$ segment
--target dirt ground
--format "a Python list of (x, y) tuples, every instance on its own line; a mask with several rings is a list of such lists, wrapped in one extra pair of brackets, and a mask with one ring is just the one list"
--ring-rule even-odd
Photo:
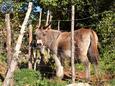
[[(87, 82), (92, 85), (95, 86), (110, 86), (108, 82), (113, 79), (115, 79), (115, 74), (105, 74), (100, 77), (96, 78), (96, 76), (95, 75), (91, 75), (91, 79), (88, 81), (86, 81), (85, 76), (85, 72), (83, 71), (78, 71), (80, 72), (76, 72), (76, 81), (83, 82)], [(71, 71), (69, 70), (65, 70), (64, 73), (64, 80), (71, 79)]]

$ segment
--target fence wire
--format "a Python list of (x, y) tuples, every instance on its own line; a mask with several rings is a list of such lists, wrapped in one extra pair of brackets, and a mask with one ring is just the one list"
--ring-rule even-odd
[[(98, 17), (100, 15), (104, 13), (97, 13), (99, 14), (95, 14), (91, 16), (79, 19), (74, 19), (73, 21), (77, 21), (89, 19), (94, 17)], [(58, 19), (58, 20), (53, 19), (52, 21), (51, 19), (51, 23), (53, 21), (72, 21), (71, 19), (63, 20)], [(40, 21), (47, 21), (44, 19), (42, 20)]]

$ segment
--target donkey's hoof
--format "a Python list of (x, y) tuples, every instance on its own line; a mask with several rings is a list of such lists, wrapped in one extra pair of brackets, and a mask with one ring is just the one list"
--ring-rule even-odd
[(64, 75), (64, 73), (63, 66), (59, 66), (61, 67), (58, 67), (56, 72), (56, 76), (62, 79)]

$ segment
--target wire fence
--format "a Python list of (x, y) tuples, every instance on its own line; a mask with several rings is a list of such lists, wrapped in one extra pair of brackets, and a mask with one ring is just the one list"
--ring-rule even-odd
[[(94, 17), (98, 17), (100, 15), (104, 13), (97, 13), (99, 14), (95, 14), (91, 16), (79, 19), (74, 19), (73, 21), (77, 21), (89, 19)], [(72, 21), (71, 19), (64, 20), (58, 19), (54, 19), (50, 21)], [(44, 19), (42, 20), (40, 21), (47, 21)]]

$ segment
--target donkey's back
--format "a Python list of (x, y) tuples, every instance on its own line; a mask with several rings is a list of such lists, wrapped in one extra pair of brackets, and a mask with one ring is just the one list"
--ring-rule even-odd
[[(95, 69), (97, 72), (97, 67), (99, 59), (98, 60), (99, 55), (98, 50), (98, 39), (97, 35), (94, 31), (90, 29), (86, 29), (82, 28), (83, 29), (75, 30), (74, 34), (74, 38), (75, 52), (75, 60), (81, 59), (80, 60), (84, 65), (86, 69), (86, 78), (89, 79), (90, 75), (90, 63), (94, 64)], [(56, 42), (58, 47), (58, 55), (61, 55), (59, 56), (63, 58), (66, 57), (71, 57), (71, 32), (64, 32), (62, 33), (61, 33)]]
[(92, 63), (94, 63), (98, 64), (98, 59), (99, 55), (98, 50), (98, 38), (96, 32), (90, 29), (86, 29), (82, 28), (80, 29), (75, 31), (75, 37), (74, 35), (75, 41), (75, 49), (77, 50), (75, 50), (79, 58), (83, 56), (81, 55), (86, 56), (87, 56), (89, 61)]
[[(97, 47), (98, 43), (98, 39), (97, 35), (93, 30), (89, 29), (86, 29), (82, 28), (78, 30), (75, 30), (74, 33), (74, 37), (75, 53), (76, 59), (78, 59), (78, 58), (82, 60), (83, 58), (80, 57), (89, 55), (88, 57), (92, 64), (93, 61), (94, 62), (95, 59), (96, 63), (98, 62), (98, 54), (99, 56), (98, 52), (98, 48)], [(67, 57), (71, 57), (71, 32), (62, 32), (56, 41), (56, 46), (58, 46), (58, 53), (61, 54), (59, 53), (64, 54), (61, 56), (65, 57), (63, 56)]]

